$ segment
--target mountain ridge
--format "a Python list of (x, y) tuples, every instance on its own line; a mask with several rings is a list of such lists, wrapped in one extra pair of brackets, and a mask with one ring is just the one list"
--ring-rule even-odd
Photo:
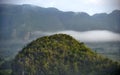
[(114, 10), (109, 13), (101, 12), (103, 13), (96, 13), (92, 15), (91, 15), (86, 12), (81, 11), (81, 12), (68, 11), (63, 11), (54, 7), (43, 7), (35, 5), (29, 4), (18, 4), (20, 5), (16, 4), (0, 4), (0, 6), (23, 6), (28, 7), (32, 8), (30, 7), (39, 8), (48, 9), (52, 9), (58, 11), (64, 12), (68, 12), (79, 13), (77, 14), (81, 13), (85, 13), (90, 16), (93, 16), (97, 14), (110, 14), (117, 11), (118, 12), (120, 12), (120, 10), (118, 9)]
[(4, 4), (0, 4), (0, 14), (1, 18), (0, 23), (0, 35), (3, 35), (0, 38), (1, 39), (3, 40), (8, 38), (13, 38), (13, 34), (16, 33), (15, 36), (18, 38), (23, 39), (25, 35), (26, 35), (30, 32), (37, 31), (53, 31), (70, 30), (81, 31), (98, 30), (109, 30), (111, 31), (120, 33), (120, 29), (119, 31), (120, 25), (120, 10), (116, 10), (109, 14), (103, 14), (105, 13), (98, 14), (94, 14), (96, 15), (91, 16), (88, 14), (84, 12), (80, 12), (76, 13), (71, 11), (67, 12), (64, 12), (59, 10), (55, 8), (44, 8), (36, 6), (28, 5), (14, 5)]

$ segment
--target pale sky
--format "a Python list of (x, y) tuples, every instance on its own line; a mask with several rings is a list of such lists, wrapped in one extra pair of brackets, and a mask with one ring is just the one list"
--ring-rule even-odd
[(113, 11), (114, 10), (119, 9), (120, 11), (120, 0), (0, 0), (0, 3), (15, 4), (31, 4), (43, 7), (54, 7), (60, 10), (64, 11), (68, 11), (81, 12), (86, 12), (91, 15), (95, 14), (96, 13), (105, 13), (103, 12), (109, 13)]

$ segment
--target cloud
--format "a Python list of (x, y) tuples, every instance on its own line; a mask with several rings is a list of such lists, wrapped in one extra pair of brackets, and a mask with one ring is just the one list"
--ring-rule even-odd
[(65, 30), (67, 31), (52, 32), (44, 32), (38, 31), (33, 33), (33, 34), (40, 35), (40, 34), (43, 35), (50, 35), (64, 33), (62, 34), (67, 34), (72, 36), (78, 40), (84, 42), (112, 42), (119, 41), (120, 43), (120, 34), (119, 33), (115, 33), (110, 31), (104, 30), (97, 30), (89, 31), (81, 32), (69, 30)]

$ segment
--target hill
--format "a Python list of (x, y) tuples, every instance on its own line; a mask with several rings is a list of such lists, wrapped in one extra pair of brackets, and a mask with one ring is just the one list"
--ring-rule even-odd
[[(120, 31), (120, 10), (116, 10), (110, 13), (111, 14), (102, 13), (96, 14), (91, 16), (88, 14), (84, 12), (77, 12), (79, 13), (69, 11), (67, 12), (61, 11), (55, 8), (46, 8), (30, 5), (25, 4), (23, 5), (18, 5), (4, 4), (0, 4), (0, 36), (0, 55), (4, 58), (14, 57), (16, 54), (28, 41), (41, 36), (44, 36), (44, 34), (40, 33), (40, 36), (36, 36), (36, 35), (34, 32), (40, 31), (45, 32), (55, 32), (65, 30), (81, 31), (98, 30), (107, 30), (119, 33)], [(119, 43), (116, 49), (114, 50), (111, 48), (113, 51), (119, 50)], [(106, 51), (106, 49), (108, 47), (104, 47)], [(115, 57), (116, 59), (116, 56)]]
[(35, 40), (30, 43), (19, 52), (15, 58), (12, 65), (12, 75), (119, 75), (120, 68), (120, 64), (116, 62), (114, 62), (97, 54), (90, 49), (91, 48), (86, 47), (84, 43), (79, 42), (70, 36), (65, 34), (54, 34), (56, 35), (47, 36), (39, 38), (36, 40)]

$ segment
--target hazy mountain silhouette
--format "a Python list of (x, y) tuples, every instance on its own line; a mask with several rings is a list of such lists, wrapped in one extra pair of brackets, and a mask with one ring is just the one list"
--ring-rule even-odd
[(109, 14), (104, 13), (96, 14), (92, 16), (84, 12), (77, 13), (75, 12), (64, 12), (59, 10), (55, 8), (46, 8), (30, 5), (15, 5), (5, 4), (1, 4), (0, 7), (0, 14), (1, 18), (0, 23), (0, 35), (3, 35), (0, 38), (2, 39), (9, 38), (7, 37), (11, 38), (13, 33), (16, 33), (15, 37), (16, 35), (19, 38), (21, 38), (29, 32), (36, 31), (51, 31), (68, 30), (84, 31), (93, 30), (108, 30), (116, 32), (120, 32), (119, 27), (120, 29), (120, 10), (116, 10)]

